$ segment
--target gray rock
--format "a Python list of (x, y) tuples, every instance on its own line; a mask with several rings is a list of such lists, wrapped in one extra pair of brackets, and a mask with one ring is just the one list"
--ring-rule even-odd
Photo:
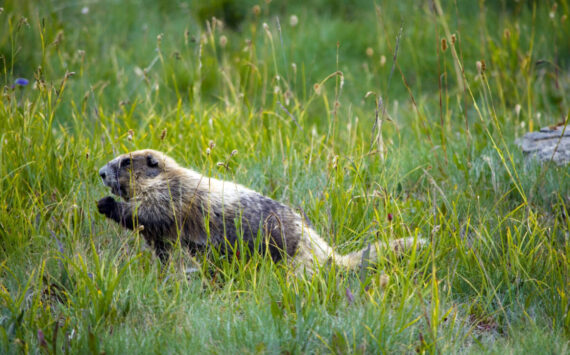
[(531, 157), (536, 157), (540, 162), (552, 161), (559, 165), (562, 165), (570, 163), (570, 126), (559, 125), (555, 127), (546, 127), (537, 132), (530, 132), (526, 134), (521, 138), (517, 139), (516, 143), (522, 150), (525, 155)]

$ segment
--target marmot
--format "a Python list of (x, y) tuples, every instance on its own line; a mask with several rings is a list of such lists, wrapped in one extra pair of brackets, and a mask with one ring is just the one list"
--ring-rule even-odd
[[(331, 262), (352, 269), (361, 263), (364, 250), (344, 255), (336, 253), (315, 231), (306, 220), (289, 207), (234, 182), (217, 180), (180, 166), (164, 153), (147, 149), (121, 155), (107, 163), (99, 172), (104, 184), (111, 188), (112, 193), (121, 197), (124, 201), (117, 201), (111, 196), (103, 197), (97, 204), (99, 212), (123, 226), (132, 230), (142, 225), (142, 234), (164, 263), (168, 258), (168, 248), (179, 239), (182, 246), (193, 248), (201, 248), (208, 245), (233, 248), (240, 237), (250, 249), (257, 245), (261, 252), (268, 251), (275, 262), (287, 256), (293, 265), (307, 271), (315, 270), (315, 266)], [(388, 246), (376, 242), (370, 249), (369, 259), (373, 261), (377, 259), (381, 250), (387, 247), (398, 253), (414, 245), (421, 246), (426, 242), (419, 238), (415, 240), (411, 237), (392, 241)], [(258, 237), (263, 238), (260, 243)]]

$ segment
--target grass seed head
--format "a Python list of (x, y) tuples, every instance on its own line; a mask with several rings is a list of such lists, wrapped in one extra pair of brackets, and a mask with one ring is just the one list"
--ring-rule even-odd
[(214, 28), (218, 27), (217, 28), (221, 31), (224, 29), (224, 25), (225, 26), (223, 21), (218, 19), (215, 17), (213, 17), (212, 21), (213, 19)]
[(380, 60), (380, 66), (384, 66), (385, 65), (387, 60), (385, 55), (381, 55)]
[[(53, 46), (57, 47), (60, 45), (64, 38), (64, 34), (63, 30), (59, 30), (53, 42), (52, 43)], [(27, 21), (26, 22), (27, 24)]]
[(484, 60), (481, 60), (476, 62), (476, 66), (478, 74), (484, 74), (486, 69), (486, 65)]
[(285, 104), (287, 107), (290, 103), (290, 101), (293, 97), (293, 93), (289, 90), (287, 90), (284, 94), (285, 100)]
[(227, 40), (228, 41), (226, 36), (225, 35), (221, 35), (223, 36), (220, 36), (219, 41), (219, 45), (220, 43), (221, 48), (225, 48), (227, 44)]
[(255, 5), (252, 7), (252, 11), (255, 16), (259, 16), (261, 12), (261, 9), (259, 5)]
[(454, 45), (455, 45), (456, 41), (456, 36), (457, 35), (453, 34), (451, 36), (451, 44)]
[(290, 26), (292, 27), (296, 27), (299, 21), (297, 16), (295, 15), (291, 15), (289, 21)]
[[(26, 17), (21, 17), (18, 22), (17, 27), (18, 32), (21, 28), (21, 27), (25, 25), (25, 26), (30, 27), (28, 20)], [(62, 33), (61, 29), (58, 33), (58, 35), (59, 35), (61, 31)], [(57, 40), (57, 37), (56, 38)]]
[(319, 95), (321, 94), (321, 90), (322, 88), (320, 84), (319, 83), (315, 83), (313, 87), (316, 94)]
[(331, 163), (332, 170), (335, 170), (336, 169), (338, 165), (338, 161), (339, 157), (338, 155), (334, 155), (332, 158)]
[(554, 19), (555, 17), (556, 12), (558, 5), (557, 3), (554, 3), (549, 14), (550, 19)]
[(272, 39), (272, 35), (270, 30), (268, 24), (264, 22), (263, 25), (262, 24), (264, 30), (266, 34), (269, 38), (271, 41)]
[(372, 57), (374, 53), (374, 50), (370, 47), (369, 46), (366, 50), (366, 54), (368, 57)]
[(385, 274), (384, 274), (380, 276), (379, 285), (381, 288), (385, 288), (388, 284), (389, 280), (389, 276)]
[(519, 104), (518, 103), (515, 107), (515, 114), (517, 117), (517, 119), (520, 115), (522, 108), (523, 107)]
[(441, 48), (444, 53), (446, 51), (448, 46), (447, 44), (447, 40), (444, 38), (442, 38), (441, 41)]

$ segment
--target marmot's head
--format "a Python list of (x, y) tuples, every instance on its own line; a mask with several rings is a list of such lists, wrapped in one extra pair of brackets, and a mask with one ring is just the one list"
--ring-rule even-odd
[(149, 180), (154, 179), (161, 178), (161, 175), (178, 166), (175, 161), (161, 152), (148, 149), (127, 153), (119, 156), (109, 162), (98, 171), (105, 185), (111, 188), (112, 193), (127, 200), (135, 196), (137, 192), (137, 188), (142, 188), (142, 185), (148, 185)]

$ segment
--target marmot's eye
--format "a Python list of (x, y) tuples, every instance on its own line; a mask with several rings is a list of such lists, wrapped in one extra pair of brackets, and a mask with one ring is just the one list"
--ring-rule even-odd
[(126, 158), (122, 160), (121, 160), (120, 164), (120, 168), (124, 168), (130, 166), (131, 162), (131, 158), (129, 157), (130, 158)]

